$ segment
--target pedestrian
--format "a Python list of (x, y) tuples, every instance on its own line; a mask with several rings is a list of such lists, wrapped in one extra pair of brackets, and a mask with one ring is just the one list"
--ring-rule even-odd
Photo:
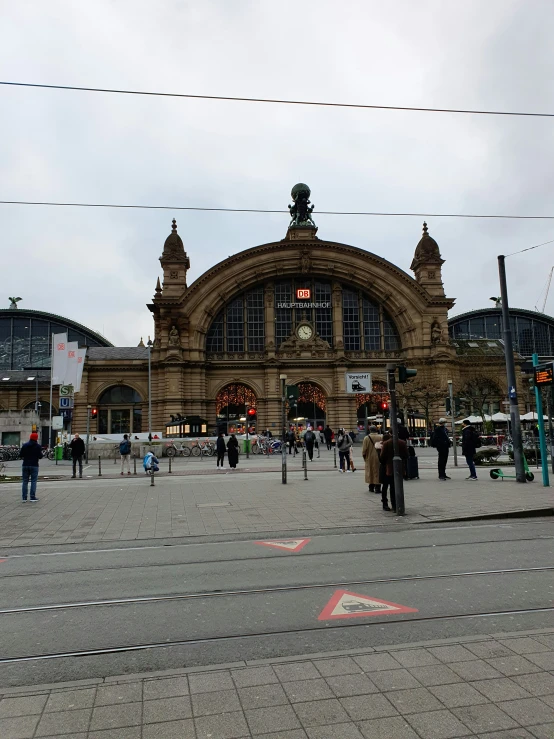
[(227, 451), (229, 464), (232, 469), (235, 469), (237, 465), (239, 457), (238, 445), (238, 441), (233, 433), (231, 435), (227, 444)]
[(340, 473), (348, 472), (349, 468), (350, 450), (352, 443), (350, 436), (345, 432), (344, 428), (340, 428), (338, 433), (337, 440), (337, 447), (339, 451), (340, 469)]
[(125, 466), (127, 466), (127, 475), (131, 475), (130, 467), (131, 443), (127, 434), (124, 434), (123, 440), (119, 446), (119, 450), (121, 458), (121, 470), (120, 474), (124, 475)]
[(22, 445), (19, 456), (22, 460), (22, 501), (27, 502), (29, 479), (30, 481), (30, 502), (37, 502), (36, 491), (39, 467), (39, 460), (43, 458), (42, 448), (38, 443), (38, 433), (34, 432), (30, 434), (29, 441)]
[(379, 434), (376, 426), (370, 426), (367, 435), (364, 439), (362, 447), (362, 455), (365, 465), (365, 481), (369, 486), (369, 492), (380, 494), (381, 492), (380, 478), (379, 474), (380, 470), (380, 464), (379, 455), (383, 437)]
[(323, 434), (326, 442), (327, 450), (331, 450), (332, 448), (332, 444), (333, 432), (331, 428), (327, 425), (324, 430)]
[(77, 432), (69, 445), (71, 451), (73, 466), (72, 480), (76, 478), (77, 463), (79, 467), (79, 478), (82, 478), (83, 464), (83, 457), (85, 453), (85, 444)]
[(223, 469), (224, 463), (225, 451), (226, 449), (224, 435), (222, 431), (220, 431), (217, 439), (216, 444), (217, 462), (216, 467), (219, 467), (221, 462), (221, 466)]
[(308, 456), (310, 461), (314, 460), (313, 459), (314, 446), (316, 439), (315, 435), (311, 428), (308, 428), (304, 436), (304, 442)]
[(150, 451), (146, 453), (143, 462), (144, 469), (147, 474), (152, 474), (159, 471), (159, 461), (157, 457), (153, 454), (154, 453)]
[(404, 440), (402, 441), (408, 442), (410, 435), (408, 430), (399, 417), (397, 420), (398, 438)]
[(438, 453), (438, 474), (439, 480), (443, 481), (451, 479), (450, 477), (446, 475), (446, 469), (451, 443), (446, 427), (447, 419), (444, 418), (440, 418), (437, 425), (431, 435), (430, 440), (430, 446), (436, 448)]
[(469, 420), (465, 419), (462, 423), (462, 452), (465, 458), (469, 468), (470, 474), (466, 479), (469, 480), (478, 480), (474, 459), (476, 449), (480, 447), (481, 443), (478, 432), (472, 425)]
[(286, 440), (288, 444), (289, 450), (289, 456), (293, 450), (295, 457), (296, 453), (296, 437), (295, 433), (293, 429), (288, 429), (286, 436)]
[(348, 461), (351, 472), (355, 472), (356, 468), (354, 462), (353, 453), (354, 445), (357, 434), (351, 430), (348, 434), (352, 442), (352, 446), (350, 448)]
[[(381, 464), (382, 479), (383, 483), (381, 492), (383, 509), (387, 511), (392, 510), (396, 513), (396, 496), (393, 465), (394, 451), (393, 440), (391, 434), (385, 434), (380, 456)], [(408, 455), (406, 442), (398, 438), (398, 447), (399, 455), (403, 463), (407, 460)], [(388, 489), (390, 489), (390, 506), (389, 508), (387, 496)]]

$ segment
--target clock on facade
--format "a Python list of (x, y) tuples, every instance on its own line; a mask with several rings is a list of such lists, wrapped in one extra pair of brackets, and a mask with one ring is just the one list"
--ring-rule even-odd
[(297, 334), (298, 338), (305, 341), (311, 339), (313, 335), (313, 330), (311, 326), (307, 324), (301, 324), (297, 329)]

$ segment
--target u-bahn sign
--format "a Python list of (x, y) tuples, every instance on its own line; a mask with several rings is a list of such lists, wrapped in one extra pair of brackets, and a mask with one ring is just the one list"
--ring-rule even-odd
[(371, 374), (368, 372), (347, 372), (345, 375), (346, 392), (350, 394), (355, 394), (372, 393), (372, 383)]

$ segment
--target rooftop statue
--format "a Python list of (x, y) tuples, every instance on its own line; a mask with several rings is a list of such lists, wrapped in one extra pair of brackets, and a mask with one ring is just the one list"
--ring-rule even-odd
[(294, 204), (288, 206), (292, 220), (288, 227), (309, 226), (316, 227), (311, 215), (314, 209), (314, 205), (310, 205), (309, 199), (311, 192), (309, 187), (303, 183), (298, 183), (292, 189), (291, 194)]

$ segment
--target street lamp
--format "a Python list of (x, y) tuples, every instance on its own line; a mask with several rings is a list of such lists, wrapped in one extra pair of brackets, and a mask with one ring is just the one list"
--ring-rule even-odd
[(152, 441), (152, 415), (151, 392), (151, 354), (153, 343), (149, 336), (147, 341), (148, 353), (148, 438), (150, 445)]
[(89, 453), (89, 443), (90, 425), (91, 411), (92, 407), (89, 403), (87, 406), (87, 419), (86, 442), (86, 462), (88, 465)]
[(287, 374), (281, 374), (279, 378), (281, 385), (282, 407), (282, 444), (281, 448), (282, 458), (282, 483), (287, 484), (287, 466), (286, 443), (286, 408), (285, 404), (286, 400), (286, 386)]

